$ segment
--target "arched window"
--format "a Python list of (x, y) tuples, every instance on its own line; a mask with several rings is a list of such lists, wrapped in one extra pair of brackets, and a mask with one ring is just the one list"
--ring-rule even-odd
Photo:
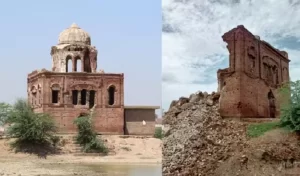
[(86, 105), (86, 96), (87, 92), (86, 89), (82, 89), (84, 90), (81, 90), (81, 105)]
[(85, 56), (84, 59), (84, 70), (82, 71), (90, 73), (91, 71), (91, 67), (90, 60), (88, 56)]
[(95, 93), (97, 93), (93, 90), (91, 90), (89, 96), (90, 94), (89, 101), (89, 108), (92, 108), (94, 106), (95, 102)]
[(71, 56), (67, 56), (66, 59), (66, 72), (71, 72), (72, 70), (72, 57)]
[(113, 105), (115, 100), (115, 87), (114, 86), (110, 86), (108, 90), (108, 103), (109, 105)]
[(73, 105), (77, 105), (78, 101), (78, 90), (72, 90), (72, 101)]
[(52, 103), (57, 104), (55, 103), (59, 103), (59, 96), (60, 88), (58, 84), (54, 84), (54, 86), (53, 84), (51, 88), (52, 90)]
[(76, 56), (75, 59), (75, 71), (80, 72), (82, 71), (81, 66), (82, 66), (82, 62), (80, 57), (78, 56)]
[(272, 91), (270, 90), (268, 93), (269, 107), (269, 114), (270, 118), (275, 118), (276, 116), (276, 107), (275, 98)]

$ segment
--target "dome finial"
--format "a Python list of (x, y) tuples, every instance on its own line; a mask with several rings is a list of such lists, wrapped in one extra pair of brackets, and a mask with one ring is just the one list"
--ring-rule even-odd
[(76, 23), (72, 23), (71, 28), (79, 28), (77, 24)]

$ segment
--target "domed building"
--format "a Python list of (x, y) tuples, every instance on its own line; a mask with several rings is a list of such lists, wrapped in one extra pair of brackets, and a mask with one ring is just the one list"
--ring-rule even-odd
[[(28, 101), (33, 108), (35, 112), (41, 112), (50, 114), (55, 119), (60, 133), (73, 133), (77, 132), (77, 128), (73, 123), (74, 119), (87, 114), (93, 110), (93, 120), (94, 126), (97, 132), (103, 134), (141, 134), (150, 135), (154, 134), (155, 122), (155, 110), (160, 107), (144, 106), (124, 106), (124, 73), (105, 73), (102, 69), (97, 73), (97, 48), (91, 45), (91, 39), (90, 35), (76, 24), (72, 24), (71, 26), (60, 33), (57, 45), (51, 47), (52, 65), (52, 71), (44, 69), (34, 71), (28, 75), (27, 84), (28, 82)], [(146, 126), (141, 122), (147, 121)]]

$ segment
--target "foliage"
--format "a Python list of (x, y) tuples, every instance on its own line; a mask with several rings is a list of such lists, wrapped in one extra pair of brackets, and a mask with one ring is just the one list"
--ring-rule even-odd
[(280, 126), (288, 129), (292, 131), (300, 132), (300, 82), (299, 80), (294, 82), (290, 82), (282, 87), (280, 91), (282, 97), (286, 97), (290, 98), (289, 101), (281, 103), (281, 121), (281, 125)]
[(162, 139), (164, 137), (162, 127), (156, 127), (155, 130), (154, 138), (155, 136), (155, 138)]
[(5, 123), (8, 118), (9, 114), (11, 111), (12, 110), (12, 106), (9, 104), (5, 103), (1, 102), (3, 103), (0, 103), (0, 126), (5, 124)]
[(278, 127), (279, 127), (280, 123), (278, 122), (265, 122), (267, 123), (251, 124), (249, 125), (247, 129), (247, 135), (250, 137), (257, 137), (262, 135), (268, 131), (269, 131)]
[(90, 114), (91, 115), (81, 116), (74, 120), (74, 122), (77, 126), (78, 130), (78, 134), (76, 138), (77, 143), (81, 145), (83, 147), (83, 151), (88, 153), (90, 152), (94, 152), (107, 154), (108, 150), (101, 139), (97, 138), (97, 134), (96, 133), (93, 129), (92, 122), (92, 115)]
[(54, 134), (56, 132), (56, 128), (55, 124), (53, 120), (49, 115), (41, 113), (34, 113), (30, 105), (28, 105), (26, 100), (20, 99), (17, 100), (8, 116), (6, 122), (12, 125), (8, 129), (8, 135), (17, 139), (12, 143), (12, 147), (17, 150), (15, 151), (34, 152), (38, 147), (40, 151), (44, 149), (46, 150), (50, 149), (53, 144), (56, 140)]

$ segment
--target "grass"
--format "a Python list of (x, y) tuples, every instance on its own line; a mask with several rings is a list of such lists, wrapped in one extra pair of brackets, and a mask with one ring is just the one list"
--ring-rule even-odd
[(253, 124), (249, 125), (247, 129), (247, 134), (248, 136), (253, 138), (254, 137), (258, 137), (262, 135), (268, 131), (272, 130), (279, 127), (280, 123), (281, 122), (264, 122), (266, 123)]

